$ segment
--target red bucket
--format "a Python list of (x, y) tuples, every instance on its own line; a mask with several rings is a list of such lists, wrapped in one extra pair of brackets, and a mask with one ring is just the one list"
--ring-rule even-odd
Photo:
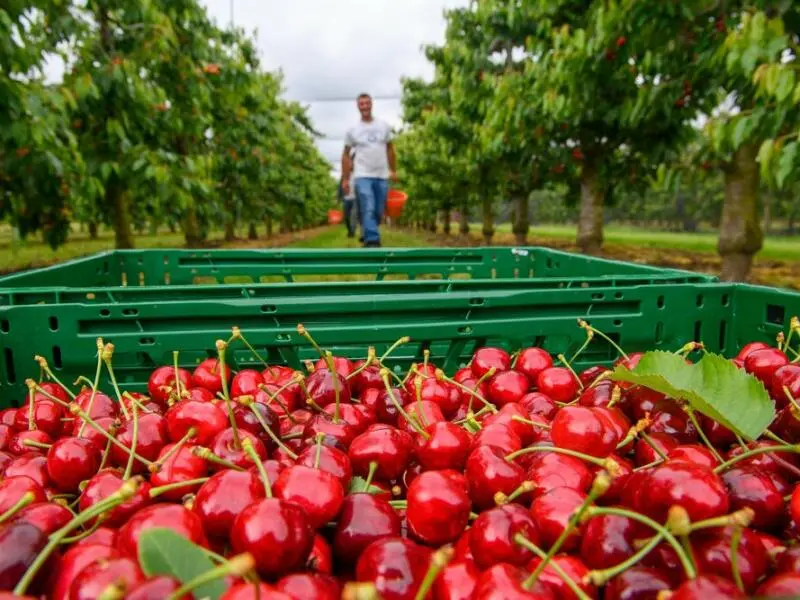
[(343, 223), (344, 217), (343, 211), (335, 209), (330, 209), (328, 212), (328, 224), (332, 225)]
[(388, 193), (386, 208), (386, 216), (393, 218), (398, 218), (401, 216), (403, 209), (408, 197), (406, 193), (395, 189), (390, 189)]

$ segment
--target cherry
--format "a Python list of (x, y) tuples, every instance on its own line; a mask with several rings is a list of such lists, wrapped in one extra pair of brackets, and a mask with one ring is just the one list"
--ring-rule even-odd
[(413, 599), (428, 570), (431, 554), (430, 550), (407, 539), (395, 537), (376, 540), (366, 547), (358, 560), (355, 571), (356, 580), (374, 583), (378, 593), (383, 600), (398, 600)]
[(689, 444), (695, 442), (698, 438), (697, 431), (692, 422), (684, 411), (675, 405), (666, 404), (662, 404), (661, 409), (650, 416), (651, 423), (648, 429), (648, 433), (664, 433), (672, 437), (682, 444)]
[(782, 519), (784, 509), (783, 494), (776, 488), (775, 484), (766, 473), (752, 466), (735, 466), (724, 473), (722, 478), (727, 487), (731, 505), (731, 509), (736, 510), (748, 507), (756, 511), (751, 526), (761, 529), (770, 529), (778, 525)]
[[(63, 408), (54, 402), (37, 392), (34, 397), (33, 418), (33, 429), (37, 429), (47, 433), (50, 437), (54, 438), (60, 435), (63, 428), (63, 424), (61, 420), (64, 416), (64, 412)], [(22, 431), (29, 429), (29, 420), (30, 412), (27, 405), (17, 411), (14, 426), (17, 430)]]
[(70, 587), (75, 578), (85, 569), (92, 564), (101, 560), (109, 560), (121, 557), (119, 553), (115, 548), (105, 545), (94, 544), (74, 547), (70, 547), (59, 562), (50, 591), (52, 600), (69, 600)]
[(0, 481), (0, 515), (11, 509), (26, 493), (32, 494), (32, 502), (47, 502), (48, 498), (43, 487), (33, 479), (23, 475), (7, 477)]
[[(368, 390), (361, 399), (361, 404), (372, 410), (377, 418), (378, 422), (389, 424), (397, 424), (398, 420), (399, 412), (394, 403), (391, 399), (388, 391), (385, 388), (380, 390)], [(392, 388), (392, 395), (402, 407), (404, 403), (405, 391), (397, 388)]]
[(536, 386), (539, 392), (543, 393), (556, 402), (566, 403), (572, 401), (578, 393), (578, 382), (570, 370), (564, 367), (550, 367), (540, 372), (536, 380)]
[(609, 380), (605, 380), (594, 386), (584, 388), (580, 393), (578, 399), (580, 405), (588, 407), (605, 407), (610, 403), (613, 396), (613, 391), (615, 387), (615, 383)]
[(18, 512), (13, 519), (15, 521), (23, 521), (34, 525), (46, 535), (50, 535), (71, 521), (73, 517), (72, 512), (63, 505), (52, 502), (38, 503), (29, 505)]
[(14, 435), (9, 444), (8, 450), (11, 454), (19, 456), (25, 454), (31, 453), (38, 454), (43, 454), (43, 451), (38, 448), (24, 444), (24, 440), (30, 440), (37, 443), (49, 445), (53, 443), (53, 439), (48, 434), (43, 431), (37, 430), (27, 430), (21, 431)]
[[(585, 493), (571, 488), (559, 487), (544, 493), (535, 498), (529, 510), (539, 530), (543, 546), (550, 548), (566, 528), (573, 512), (579, 508), (587, 497)], [(568, 551), (577, 548), (580, 543), (580, 531), (576, 528), (566, 539), (562, 546), (563, 550)]]
[(519, 533), (535, 544), (539, 544), (539, 535), (537, 526), (528, 511), (519, 504), (511, 503), (490, 509), (481, 513), (471, 526), (469, 539), (471, 551), (479, 568), (484, 570), (498, 563), (507, 563), (522, 567), (528, 563), (534, 556), (532, 552), (514, 541), (514, 536)]
[(514, 369), (528, 377), (528, 381), (536, 381), (540, 372), (553, 366), (553, 360), (549, 353), (543, 349), (538, 347), (524, 348), (519, 354)]
[(12, 426), (4, 424), (0, 424), (0, 451), (8, 449), (12, 438), (16, 435), (16, 430)]
[(235, 399), (245, 395), (254, 396), (259, 390), (259, 386), (265, 384), (262, 374), (258, 371), (253, 369), (243, 369), (234, 376), (231, 382), (229, 393), (231, 398)]
[(228, 538), (234, 521), (238, 514), (248, 506), (264, 497), (264, 487), (258, 476), (250, 471), (237, 471), (228, 469), (216, 473), (207, 481), (201, 485), (195, 497), (192, 510), (201, 517), (205, 532), (209, 538), (224, 540)]
[[(424, 401), (430, 402), (438, 405), (443, 415), (447, 418), (453, 418), (458, 410), (462, 402), (462, 394), (461, 390), (452, 384), (446, 381), (440, 381), (434, 378), (421, 379), (421, 385), (419, 397)], [(412, 404), (417, 401), (416, 389), (407, 392)]]
[[(522, 445), (527, 446), (542, 439), (544, 433), (549, 427), (549, 423), (543, 418), (537, 415), (530, 415), (522, 405), (518, 403), (508, 403), (501, 407), (499, 411), (488, 416), (483, 420), (484, 427), (492, 425), (496, 423), (502, 423), (509, 427), (520, 439)], [(531, 421), (542, 425), (542, 427), (537, 427), (526, 422)]]
[(540, 392), (531, 392), (524, 396), (518, 403), (532, 416), (537, 415), (549, 421), (556, 415), (557, 408), (553, 400), (548, 396)]
[(94, 443), (82, 438), (67, 437), (56, 440), (47, 453), (46, 463), (49, 480), (59, 489), (64, 492), (76, 491), (81, 482), (89, 479), (96, 474), (101, 463), (102, 455), (100, 450)]
[(592, 384), (600, 375), (611, 370), (607, 366), (597, 365), (588, 368), (579, 373), (579, 379), (584, 386), (588, 386)]
[(556, 415), (552, 423), (551, 438), (556, 446), (572, 450), (593, 456), (603, 458), (613, 452), (619, 440), (616, 427), (606, 414), (598, 409), (581, 406), (569, 406), (561, 409)]
[(702, 429), (711, 443), (718, 448), (727, 448), (736, 442), (735, 434), (726, 427), (718, 422), (704, 415), (698, 415)]
[(499, 492), (509, 494), (519, 487), (525, 478), (525, 471), (520, 465), (505, 460), (505, 453), (500, 449), (489, 446), (479, 446), (470, 453), (466, 463), (465, 474), (468, 485), (469, 496), (476, 509), (483, 510), (495, 506), (495, 495)]
[(680, 505), (686, 510), (692, 522), (698, 521), (726, 514), (729, 508), (729, 500), (725, 486), (720, 477), (710, 469), (690, 463), (668, 463), (653, 468), (648, 474), (639, 497), (641, 501), (637, 509), (658, 522), (664, 522), (671, 506)]
[(314, 415), (305, 426), (303, 430), (303, 437), (308, 440), (316, 440), (317, 434), (321, 433), (330, 438), (336, 441), (345, 448), (349, 447), (352, 441), (357, 436), (357, 431), (354, 426), (341, 419), (336, 423), (327, 413)]
[(771, 397), (775, 400), (777, 407), (782, 408), (790, 403), (789, 399), (786, 394), (784, 387), (788, 388), (790, 396), (796, 400), (800, 395), (800, 365), (794, 364), (790, 364), (779, 367), (773, 374), (770, 384), (769, 389)]
[(673, 448), (667, 453), (668, 459), (672, 462), (687, 462), (714, 469), (720, 462), (707, 447), (699, 444), (682, 444)]
[(128, 558), (115, 558), (108, 560), (98, 560), (89, 565), (77, 575), (71, 585), (69, 594), (70, 600), (96, 600), (109, 585), (116, 584), (120, 585), (126, 590), (145, 581), (145, 577), (135, 560)]
[(458, 560), (454, 559), (444, 567), (434, 583), (433, 595), (436, 600), (471, 600), (481, 573), (473, 561), (469, 560)]
[[(118, 491), (123, 484), (123, 480), (118, 471), (111, 469), (103, 469), (90, 479), (79, 499), (79, 508), (82, 512)], [(134, 496), (116, 507), (105, 515), (104, 524), (110, 527), (120, 527), (133, 515), (151, 502), (149, 492), (151, 485), (145, 481), (138, 489)]]
[(175, 442), (181, 440), (192, 427), (196, 431), (195, 435), (188, 440), (192, 443), (203, 446), (207, 446), (217, 434), (229, 426), (230, 422), (224, 407), (215, 402), (203, 401), (192, 399), (186, 399), (174, 404), (166, 413), (166, 428), (169, 440)]
[(49, 478), (47, 472), (47, 459), (43, 456), (37, 453), (28, 453), (14, 458), (7, 466), (5, 472), (5, 476), (9, 477), (22, 476), (26, 476), (32, 479), (44, 488), (48, 488), (50, 484)]
[[(743, 460), (738, 463), (739, 466), (748, 465), (755, 466), (766, 472), (779, 474), (786, 479), (790, 481), (794, 481), (800, 478), (800, 468), (798, 468), (798, 459), (796, 454), (790, 452), (780, 451), (775, 452), (764, 452)], [(748, 444), (748, 449), (755, 448), (764, 448), (777, 445), (776, 442), (766, 440)], [(737, 444), (728, 454), (728, 459), (733, 458), (742, 454), (746, 450)]]
[[(438, 404), (430, 401), (423, 400), (422, 402), (414, 402), (409, 404), (404, 408), (407, 414), (424, 428), (435, 422), (446, 421), (443, 413)], [(409, 433), (416, 433), (416, 428), (412, 424), (408, 422), (404, 416), (399, 415), (397, 424), (398, 428)]]
[(754, 351), (748, 354), (744, 361), (744, 366), (745, 370), (761, 380), (766, 386), (770, 386), (774, 373), (781, 367), (789, 364), (789, 360), (785, 353), (776, 348), (767, 348)]
[(377, 463), (377, 468), (375, 473), (378, 478), (386, 480), (394, 480), (402, 475), (409, 463), (413, 445), (413, 438), (407, 432), (383, 424), (372, 426), (366, 431), (353, 439), (348, 451), (354, 474), (365, 475), (369, 472), (371, 463)]
[[(702, 574), (715, 574), (733, 581), (731, 560), (732, 552), (732, 542), (733, 528), (715, 529), (693, 542), (693, 555), (697, 564), (698, 572)], [(752, 593), (757, 585), (757, 581), (767, 572), (768, 558), (766, 552), (757, 535), (749, 529), (745, 528), (741, 532), (741, 537), (738, 549), (737, 563), (745, 590)]]
[[(167, 422), (163, 416), (152, 413), (138, 415), (138, 433), (135, 453), (149, 461), (155, 461), (168, 441), (167, 428)], [(133, 421), (129, 420), (123, 424), (116, 437), (126, 448), (131, 448), (133, 437)], [(127, 465), (129, 458), (129, 453), (116, 445), (111, 446), (111, 460), (114, 465), (122, 467)], [(140, 473), (147, 471), (147, 466), (139, 460), (134, 460), (133, 472)]]
[(775, 560), (775, 572), (777, 573), (800, 572), (800, 546), (792, 545), (780, 553)]
[(297, 600), (283, 592), (275, 590), (273, 587), (263, 583), (254, 584), (248, 583), (239, 583), (227, 589), (225, 593), (220, 598), (220, 600)]
[(530, 382), (527, 375), (519, 371), (510, 370), (498, 372), (489, 380), (488, 393), (488, 400), (493, 403), (499, 406), (518, 402), (523, 398), (530, 388)]
[[(353, 427), (356, 435), (362, 433), (372, 424), (376, 423), (377, 419), (373, 410), (361, 405), (339, 404), (339, 415), (341, 419)], [(333, 404), (328, 404), (322, 410), (332, 418), (335, 414), (337, 405)]]
[(490, 446), (502, 451), (505, 454), (510, 454), (519, 450), (522, 448), (522, 442), (520, 438), (508, 423), (496, 422), (482, 427), (478, 433), (473, 437), (472, 446), (473, 449), (481, 446)]
[(600, 570), (610, 568), (626, 560), (637, 551), (634, 542), (637, 537), (647, 537), (647, 532), (642, 535), (641, 529), (637, 522), (627, 517), (608, 514), (603, 514), (592, 517), (585, 523), (581, 534), (580, 555), (584, 563), (592, 569)]
[(410, 533), (425, 544), (439, 545), (455, 541), (467, 526), (470, 513), (470, 500), (467, 490), (467, 480), (462, 474), (454, 470), (442, 470), (438, 471), (426, 471), (415, 478), (408, 488), (406, 516)]
[(428, 437), (418, 436), (414, 454), (421, 467), (425, 470), (435, 470), (448, 469), (463, 470), (469, 454), (472, 440), (470, 434), (464, 429), (450, 422), (444, 421), (431, 424), (425, 430)]
[(533, 494), (537, 496), (559, 487), (565, 487), (584, 492), (588, 490), (593, 480), (592, 472), (582, 460), (571, 456), (549, 452), (540, 452), (532, 454), (525, 479), (532, 481), (536, 485)]
[[(91, 418), (95, 420), (106, 417), (117, 417), (119, 408), (116, 402), (108, 396), (100, 391), (96, 392), (93, 399), (91, 390), (84, 390), (76, 396), (75, 401), (79, 408)], [(80, 419), (76, 419), (73, 424), (73, 431), (76, 436), (78, 432), (82, 427), (83, 423)], [(83, 430), (90, 429), (87, 425)]]
[(636, 441), (635, 446), (635, 464), (640, 467), (661, 460), (661, 455), (652, 447), (654, 446), (660, 450), (663, 454), (668, 456), (670, 451), (679, 445), (678, 441), (670, 435), (665, 433), (655, 433), (648, 436), (648, 440), (641, 438)]
[(474, 352), (471, 364), (471, 369), (474, 377), (480, 378), (486, 374), (493, 368), (498, 372), (504, 371), (510, 369), (511, 357), (504, 349), (492, 347), (483, 347), (478, 349)]
[(735, 584), (728, 580), (716, 575), (699, 575), (698, 577), (684, 582), (669, 596), (670, 600), (744, 600), (748, 597), (739, 590)]
[[(0, 590), (12, 590), (23, 576), (33, 561), (48, 542), (48, 537), (37, 527), (27, 522), (12, 522), (0, 528)], [(41, 574), (47, 571), (41, 570), (38, 577), (41, 579)]]
[[(190, 382), (192, 387), (202, 387), (215, 394), (222, 391), (222, 371), (221, 364), (218, 358), (207, 358), (200, 363), (195, 369), (191, 376)], [(230, 380), (230, 368), (227, 364), (224, 371), (226, 380)]]
[[(312, 467), (316, 465), (319, 469), (329, 473), (338, 479), (344, 490), (349, 489), (353, 471), (351, 463), (347, 454), (336, 448), (324, 445), (318, 449), (315, 444), (304, 449), (298, 456), (296, 464)], [(319, 461), (317, 461), (317, 454), (319, 454)]]
[(325, 537), (317, 533), (314, 537), (314, 541), (311, 552), (306, 562), (307, 569), (320, 573), (329, 574), (333, 573), (333, 554), (332, 549)]
[[(589, 598), (597, 598), (596, 587), (585, 579), (589, 571), (588, 567), (577, 557), (565, 554), (557, 554), (552, 559), (551, 563), (557, 564), (582, 590)], [(555, 571), (549, 563), (542, 571), (539, 577), (542, 584), (547, 586), (559, 600), (578, 600), (577, 597)], [(533, 571), (542, 561), (536, 556), (527, 567)]]
[(0, 410), (0, 424), (6, 425), (10, 427), (14, 427), (17, 412), (17, 408), (8, 408)]
[[(162, 366), (155, 369), (151, 374), (148, 381), (148, 394), (152, 400), (166, 407), (171, 394), (177, 393), (176, 378), (176, 372), (173, 366)], [(191, 374), (184, 369), (177, 369), (178, 376), (181, 388), (186, 389), (190, 388)]]
[[(146, 580), (132, 587), (125, 595), (125, 600), (161, 600), (168, 597), (180, 588), (180, 582), (174, 578), (166, 575), (161, 575)], [(182, 596), (180, 600), (186, 600), (188, 596)]]
[(517, 566), (501, 563), (493, 566), (482, 573), (476, 582), (474, 593), (469, 597), (473, 600), (556, 600), (556, 596), (549, 587), (538, 579), (531, 591), (523, 588), (523, 584), (528, 574)]
[[(175, 449), (176, 444), (167, 444), (162, 450), (158, 458), (160, 459), (169, 454), (168, 458), (161, 463), (157, 471), (151, 475), (150, 482), (153, 487), (159, 487), (193, 480), (207, 476), (208, 465), (206, 461), (192, 453), (192, 446), (183, 445)], [(163, 499), (179, 502), (186, 495), (195, 492), (199, 489), (200, 484), (192, 484), (171, 489), (160, 494)]]
[(333, 577), (327, 575), (316, 573), (297, 573), (284, 576), (275, 584), (275, 588), (280, 591), (285, 593), (292, 598), (315, 600), (340, 600), (341, 594), (341, 585), (338, 580)]
[(337, 522), (333, 542), (334, 550), (337, 560), (348, 565), (354, 564), (366, 547), (374, 541), (382, 538), (399, 536), (401, 531), (401, 521), (398, 514), (387, 501), (367, 493), (354, 493), (345, 497)]
[(341, 508), (344, 498), (344, 491), (339, 481), (336, 477), (325, 471), (301, 465), (296, 465), (281, 472), (274, 486), (274, 493), (276, 497), (299, 506), (304, 510), (309, 524), (314, 529), (319, 528), (335, 518)]
[(5, 452), (0, 451), (0, 477), (3, 476), (8, 465), (13, 459), (13, 456)]
[[(239, 429), (238, 433), (240, 441), (240, 445), (237, 449), (235, 442), (234, 429), (229, 427), (218, 433), (211, 442), (210, 449), (215, 455), (228, 461), (239, 467), (244, 468), (250, 467), (253, 463), (250, 457), (241, 447), (241, 440), (248, 439), (251, 441), (256, 452), (262, 460), (267, 458), (267, 452), (265, 447), (259, 438), (248, 431)], [(212, 471), (218, 471), (226, 467), (212, 462), (209, 466)]]
[(753, 352), (757, 350), (768, 349), (772, 348), (767, 344), (763, 342), (750, 342), (743, 347), (737, 354), (736, 358), (743, 361)]
[(104, 545), (109, 547), (113, 547), (116, 539), (116, 531), (108, 527), (101, 526), (96, 528), (93, 532), (70, 545), (70, 549), (77, 547), (92, 545)]
[[(100, 433), (94, 428), (88, 425), (84, 428), (83, 432), (79, 434), (80, 426), (80, 419), (76, 419), (76, 423), (73, 426), (73, 434), (76, 438), (83, 439), (91, 442), (99, 448), (104, 449), (108, 443), (108, 438)], [(115, 432), (119, 424), (115, 417), (100, 417), (93, 420), (96, 426), (107, 433)]]
[(255, 560), (258, 572), (266, 578), (275, 577), (300, 568), (304, 565), (313, 547), (314, 533), (302, 508), (295, 504), (276, 498), (266, 498), (253, 503), (242, 511), (235, 519), (231, 531), (230, 538), (231, 546), (236, 553), (249, 552)]
[(658, 593), (671, 588), (670, 581), (659, 571), (653, 568), (635, 566), (624, 571), (612, 579), (604, 589), (604, 600), (649, 600), (657, 597)]
[(760, 598), (795, 598), (800, 596), (800, 574), (796, 573), (785, 573), (774, 575), (763, 582), (757, 589), (755, 595)]
[[(380, 368), (374, 365), (370, 365), (360, 371), (355, 375), (349, 379), (352, 393), (355, 397), (362, 397), (365, 392), (370, 389), (379, 390), (383, 390), (384, 386), (382, 378), (380, 374)], [(354, 371), (361, 368), (365, 361), (359, 360), (353, 364)]]
[(336, 401), (336, 386), (338, 386), (338, 397), (340, 403), (349, 403), (351, 400), (351, 390), (348, 382), (342, 375), (337, 372), (334, 377), (327, 368), (317, 370), (310, 374), (306, 380), (306, 388), (309, 395), (314, 402), (320, 406), (325, 406)]
[(137, 512), (119, 529), (116, 540), (116, 545), (123, 554), (134, 558), (138, 557), (138, 541), (142, 532), (155, 527), (163, 527), (171, 529), (188, 540), (200, 546), (207, 547), (208, 545), (201, 518), (195, 513), (181, 505), (162, 503), (157, 503), (142, 508)]

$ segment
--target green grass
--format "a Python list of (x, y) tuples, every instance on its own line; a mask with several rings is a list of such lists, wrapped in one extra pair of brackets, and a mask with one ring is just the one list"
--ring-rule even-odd
[[(337, 226), (325, 230), (320, 234), (305, 240), (300, 240), (287, 245), (288, 247), (305, 248), (362, 248), (358, 238), (348, 238), (345, 226)], [(413, 247), (428, 246), (431, 244), (426, 239), (411, 232), (401, 231), (381, 227), (382, 246), (387, 247)]]
[[(658, 231), (628, 226), (610, 225), (604, 229), (605, 240), (610, 244), (614, 244), (663, 249), (675, 248), (681, 251), (716, 254), (717, 232), (710, 232), (689, 233)], [(766, 237), (764, 243), (764, 249), (758, 254), (758, 258), (787, 261), (800, 260), (800, 235), (791, 237)], [(533, 244), (543, 239), (573, 240), (576, 233), (576, 227), (572, 225), (543, 225), (532, 227), (529, 238)], [(498, 232), (511, 233), (511, 224), (502, 224), (497, 226)]]

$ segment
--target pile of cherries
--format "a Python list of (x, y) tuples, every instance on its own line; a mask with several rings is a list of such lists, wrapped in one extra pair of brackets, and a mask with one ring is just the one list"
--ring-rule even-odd
[[(405, 372), (387, 367), (401, 339), (380, 358), (371, 349), (367, 359), (355, 361), (322, 350), (302, 325), (297, 329), (321, 355), (300, 372), (284, 366), (231, 369), (231, 346), (241, 344), (259, 355), (235, 327), (229, 341), (217, 341), (218, 354), (189, 370), (166, 364), (151, 372), (147, 395), (120, 390), (113, 372), (113, 346), (98, 339), (98, 372), (78, 389), (62, 384), (41, 357), (42, 382), (28, 381), (30, 394), (20, 406), (0, 413), (0, 598), (172, 600), (198, 598), (197, 589), (212, 580), (224, 582), (223, 600), (324, 600), (347, 599), (418, 600), (605, 599), (709, 600), (800, 596), (800, 409), (800, 368), (788, 342), (748, 344), (732, 362), (762, 382), (776, 405), (777, 418), (760, 439), (748, 442), (684, 403), (640, 386), (612, 381), (609, 367), (591, 367), (579, 373), (564, 359), (533, 346), (512, 354), (498, 347), (479, 347), (468, 364), (450, 377), (425, 357)], [(213, 557), (214, 569), (186, 582), (171, 575), (145, 575), (138, 542), (152, 528), (169, 528)], [(616, 363), (633, 369), (643, 354), (622, 354)], [(102, 370), (108, 373), (111, 389), (98, 390)], [(597, 332), (584, 322), (589, 341)]]

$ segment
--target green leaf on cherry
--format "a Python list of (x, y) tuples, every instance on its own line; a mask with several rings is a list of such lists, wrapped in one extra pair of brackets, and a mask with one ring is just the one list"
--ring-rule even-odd
[[(138, 549), (139, 564), (143, 572), (149, 577), (164, 575), (172, 576), (183, 584), (212, 569), (216, 566), (203, 549), (168, 528), (152, 528), (144, 531), (139, 538)], [(198, 586), (193, 592), (195, 597), (216, 600), (226, 592), (226, 585), (220, 578)]]
[(369, 489), (365, 489), (366, 479), (359, 476), (354, 476), (351, 481), (349, 490), (349, 494), (366, 492), (373, 495), (386, 491), (370, 483)]
[(720, 423), (732, 431), (749, 440), (757, 439), (775, 418), (775, 407), (762, 382), (720, 355), (707, 353), (696, 363), (688, 365), (682, 356), (662, 351), (652, 351), (644, 354), (636, 366), (631, 370), (622, 365), (617, 366), (611, 376), (612, 380), (633, 383), (662, 393), (674, 399), (686, 401), (693, 409)]

